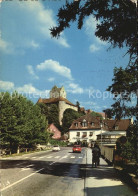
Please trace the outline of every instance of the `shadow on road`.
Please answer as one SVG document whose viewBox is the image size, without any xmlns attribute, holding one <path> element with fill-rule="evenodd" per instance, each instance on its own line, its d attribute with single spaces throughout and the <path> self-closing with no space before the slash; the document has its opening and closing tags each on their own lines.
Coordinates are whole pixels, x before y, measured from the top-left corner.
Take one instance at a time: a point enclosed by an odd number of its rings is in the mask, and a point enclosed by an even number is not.
<svg viewBox="0 0 138 196">
<path fill-rule="evenodd" d="M 100 168 L 92 168 L 90 164 L 86 164 L 61 162 L 56 162 L 53 164 L 52 165 L 53 161 L 44 161 L 38 160 L 40 161 L 34 160 L 2 160 L 1 162 L 0 160 L 1 172 L 3 168 L 4 169 L 21 168 L 23 168 L 29 165 L 34 165 L 29 167 L 31 167 L 31 168 L 34 172 L 40 170 L 38 169 L 45 168 L 38 173 L 45 175 L 47 174 L 55 176 L 62 176 L 62 177 L 66 176 L 76 178 L 80 178 L 84 179 L 86 176 L 86 170 L 87 172 L 87 177 L 93 177 L 97 179 L 105 179 L 103 178 L 109 179 L 118 180 L 118 177 L 112 177 L 117 175 L 112 175 L 112 173 L 114 170 L 108 166 L 102 165 L 98 167 Z"/>
</svg>

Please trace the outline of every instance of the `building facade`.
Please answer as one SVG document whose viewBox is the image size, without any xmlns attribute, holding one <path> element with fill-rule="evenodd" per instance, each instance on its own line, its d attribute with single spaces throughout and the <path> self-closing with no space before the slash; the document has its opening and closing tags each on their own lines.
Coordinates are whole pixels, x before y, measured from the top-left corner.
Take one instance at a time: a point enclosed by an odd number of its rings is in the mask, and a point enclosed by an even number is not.
<svg viewBox="0 0 138 196">
<path fill-rule="evenodd" d="M 61 133 L 57 127 L 56 127 L 53 123 L 48 126 L 48 130 L 50 133 L 54 133 L 53 134 L 52 138 L 55 139 L 60 139 L 61 137 Z"/>
<path fill-rule="evenodd" d="M 60 88 L 59 88 L 56 86 L 55 86 L 51 89 L 50 93 L 50 97 L 49 99 L 45 99 L 39 98 L 38 103 L 43 103 L 47 105 L 49 108 L 51 104 L 56 104 L 58 106 L 59 112 L 59 122 L 61 126 L 62 124 L 63 114 L 65 110 L 70 108 L 71 109 L 76 110 L 74 111 L 78 111 L 78 107 L 69 101 L 66 97 L 67 96 L 64 86 L 63 86 Z"/>
<path fill-rule="evenodd" d="M 90 114 L 88 114 L 81 117 L 74 121 L 69 129 L 69 142 L 73 143 L 78 142 L 87 142 L 88 144 L 98 141 L 98 143 L 106 144 L 110 145 L 111 143 L 115 144 L 116 141 L 119 137 L 124 136 L 126 135 L 126 131 L 130 124 L 131 124 L 131 120 L 127 119 L 117 120 L 108 120 L 104 119 L 102 120 L 98 117 L 94 117 Z"/>
</svg>

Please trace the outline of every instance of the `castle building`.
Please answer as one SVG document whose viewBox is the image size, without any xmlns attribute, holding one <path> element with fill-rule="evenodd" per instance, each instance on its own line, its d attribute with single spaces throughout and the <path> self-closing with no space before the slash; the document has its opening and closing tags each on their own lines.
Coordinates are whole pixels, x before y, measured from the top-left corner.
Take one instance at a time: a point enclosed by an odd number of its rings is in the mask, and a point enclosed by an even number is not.
<svg viewBox="0 0 138 196">
<path fill-rule="evenodd" d="M 50 97 L 49 99 L 45 99 L 39 98 L 38 103 L 43 103 L 50 107 L 51 104 L 56 104 L 58 106 L 59 110 L 59 122 L 61 126 L 62 124 L 63 114 L 65 110 L 69 108 L 74 110 L 77 111 L 78 111 L 78 107 L 69 101 L 66 97 L 67 96 L 64 86 L 63 86 L 60 88 L 59 88 L 56 86 L 55 86 L 51 89 L 50 93 Z"/>
</svg>

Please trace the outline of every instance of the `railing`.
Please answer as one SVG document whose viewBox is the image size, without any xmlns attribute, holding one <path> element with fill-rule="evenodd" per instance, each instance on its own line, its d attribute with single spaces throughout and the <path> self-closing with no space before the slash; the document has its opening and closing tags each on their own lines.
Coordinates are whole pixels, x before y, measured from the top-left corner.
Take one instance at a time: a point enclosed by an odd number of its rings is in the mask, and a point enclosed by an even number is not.
<svg viewBox="0 0 138 196">
<path fill-rule="evenodd" d="M 115 144 L 117 139 L 105 138 L 107 139 L 102 139 L 102 143 L 106 144 L 104 143 L 109 144 L 112 143 L 110 144 Z M 96 140 L 100 143 L 101 143 L 101 139 Z"/>
<path fill-rule="evenodd" d="M 100 147 L 101 151 L 101 155 L 103 155 L 105 159 L 109 160 L 107 161 L 113 162 L 114 156 L 113 158 L 114 154 L 114 148 L 110 148 L 102 146 Z"/>
</svg>

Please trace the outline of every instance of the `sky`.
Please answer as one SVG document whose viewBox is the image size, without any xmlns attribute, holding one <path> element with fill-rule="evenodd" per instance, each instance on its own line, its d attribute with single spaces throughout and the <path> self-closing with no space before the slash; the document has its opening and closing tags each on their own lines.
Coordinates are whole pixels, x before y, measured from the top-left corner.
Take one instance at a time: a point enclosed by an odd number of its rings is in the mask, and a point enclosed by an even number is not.
<svg viewBox="0 0 138 196">
<path fill-rule="evenodd" d="M 113 73 L 114 67 L 121 67 L 125 68 L 128 62 L 128 57 L 126 54 L 127 48 L 120 49 L 118 48 L 111 48 L 111 43 L 104 42 L 95 36 L 96 20 L 91 15 L 85 19 L 83 28 L 80 30 L 77 29 L 77 23 L 73 23 L 70 28 L 66 29 L 61 35 L 59 39 L 53 38 L 51 37 L 49 29 L 57 24 L 56 17 L 59 8 L 64 5 L 65 1 L 58 0 L 36 1 L 10 0 L 12 1 L 2 1 L 0 9 L 0 92 L 9 92 L 18 91 L 36 103 L 40 97 L 45 98 L 49 98 L 49 92 L 55 84 L 58 87 L 64 86 L 67 93 L 67 99 L 73 103 L 79 102 L 81 106 L 94 111 L 101 112 L 106 108 L 110 108 L 113 103 L 113 96 L 105 90 L 112 84 Z"/>
</svg>

